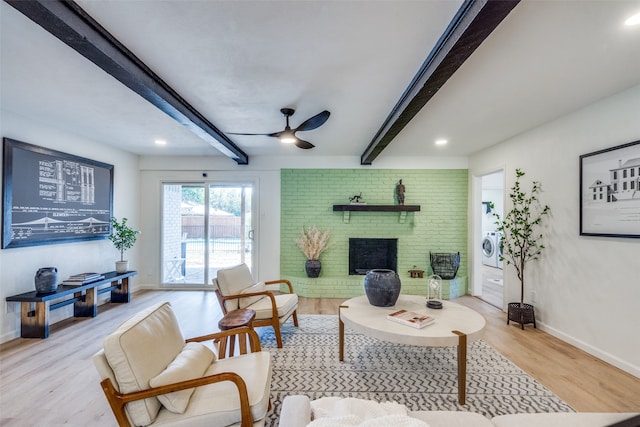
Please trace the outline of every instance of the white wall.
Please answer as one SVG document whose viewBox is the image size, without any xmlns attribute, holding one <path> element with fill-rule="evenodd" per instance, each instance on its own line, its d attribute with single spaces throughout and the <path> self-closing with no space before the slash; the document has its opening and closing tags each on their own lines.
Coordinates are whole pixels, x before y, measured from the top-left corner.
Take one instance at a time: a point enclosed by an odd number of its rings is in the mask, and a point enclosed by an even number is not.
<svg viewBox="0 0 640 427">
<path fill-rule="evenodd" d="M 109 240 L 60 244 L 8 249 L 0 249 L 0 299 L 2 306 L 0 313 L 0 343 L 20 336 L 20 303 L 6 303 L 5 298 L 11 295 L 34 290 L 34 275 L 39 268 L 47 266 L 57 267 L 59 278 L 63 279 L 72 274 L 87 271 L 113 271 L 120 255 Z M 110 148 L 96 141 L 41 124 L 4 110 L 0 110 L 0 135 L 13 139 L 72 154 L 114 165 L 114 215 L 120 218 L 126 216 L 132 226 L 139 227 L 139 197 L 140 191 L 137 156 Z M 51 323 L 72 315 L 73 306 L 68 306 L 51 312 Z M 138 245 L 125 254 L 134 269 L 139 264 Z"/>
<path fill-rule="evenodd" d="M 500 171 L 482 176 L 482 202 L 493 202 L 494 208 L 488 213 L 486 213 L 486 208 L 483 204 L 482 219 L 482 232 L 483 236 L 487 232 L 496 230 L 497 226 L 495 223 L 496 219 L 492 214 L 496 213 L 502 217 L 504 208 L 504 171 Z"/>
<path fill-rule="evenodd" d="M 251 157 L 249 165 L 240 166 L 231 160 L 221 157 L 142 157 L 140 161 L 142 195 L 141 196 L 141 222 L 143 235 L 147 236 L 142 245 L 142 253 L 153 255 L 143 257 L 140 282 L 144 288 L 158 288 L 160 281 L 160 261 L 161 188 L 162 182 L 190 182 L 217 181 L 252 180 L 257 183 L 259 218 L 258 228 L 254 234 L 258 251 L 258 263 L 255 267 L 255 280 L 268 280 L 280 277 L 280 168 L 355 168 L 384 169 L 388 168 L 399 169 L 425 168 L 434 169 L 466 169 L 468 165 L 466 158 L 451 158 L 429 159 L 402 158 L 386 159 L 375 162 L 375 166 L 360 166 L 360 157 L 320 157 L 308 155 L 286 157 Z M 207 173 L 206 179 L 201 175 Z"/>
<path fill-rule="evenodd" d="M 640 276 L 637 264 L 640 257 L 640 239 L 592 237 L 580 237 L 579 232 L 579 155 L 633 141 L 640 140 L 640 85 L 520 135 L 470 157 L 470 192 L 477 191 L 478 178 L 484 171 L 505 168 L 505 194 L 514 183 L 515 169 L 520 168 L 526 173 L 523 183 L 540 180 L 544 189 L 539 198 L 552 208 L 544 229 L 546 249 L 541 260 L 532 264 L 527 276 L 525 300 L 534 303 L 539 327 L 635 375 L 640 377 L 640 353 L 637 315 L 640 298 Z M 519 285 L 513 267 L 505 266 L 504 290 L 508 301 L 519 301 Z M 470 226 L 470 242 L 478 234 Z M 510 208 L 510 201 L 505 197 L 505 212 Z M 480 251 L 480 244 L 473 244 L 471 250 Z M 536 293 L 535 301 L 531 301 L 531 290 Z"/>
</svg>

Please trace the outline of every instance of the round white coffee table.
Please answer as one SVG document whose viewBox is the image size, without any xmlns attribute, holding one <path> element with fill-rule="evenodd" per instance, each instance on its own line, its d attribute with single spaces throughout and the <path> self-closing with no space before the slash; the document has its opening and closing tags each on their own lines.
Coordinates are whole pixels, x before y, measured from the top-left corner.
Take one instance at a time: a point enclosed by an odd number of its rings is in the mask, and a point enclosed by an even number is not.
<svg viewBox="0 0 640 427">
<path fill-rule="evenodd" d="M 407 295 L 401 294 L 393 307 L 377 307 L 370 304 L 366 296 L 357 297 L 346 301 L 340 306 L 339 315 L 339 360 L 344 361 L 344 325 L 365 335 L 386 341 L 403 344 L 434 347 L 447 346 L 458 346 L 458 395 L 460 404 L 464 404 L 466 396 L 466 363 L 467 341 L 480 339 L 486 323 L 484 317 L 470 308 L 445 300 L 442 309 L 430 309 L 426 307 L 426 300 L 425 296 Z M 427 314 L 436 319 L 434 323 L 423 328 L 419 329 L 404 325 L 388 320 L 386 316 L 401 309 Z"/>
</svg>

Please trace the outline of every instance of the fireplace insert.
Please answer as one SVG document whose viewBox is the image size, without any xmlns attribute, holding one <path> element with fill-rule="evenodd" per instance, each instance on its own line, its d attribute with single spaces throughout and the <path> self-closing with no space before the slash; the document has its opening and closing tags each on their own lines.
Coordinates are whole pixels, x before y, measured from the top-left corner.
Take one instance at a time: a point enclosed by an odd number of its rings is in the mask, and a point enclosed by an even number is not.
<svg viewBox="0 0 640 427">
<path fill-rule="evenodd" d="M 349 238 L 349 275 L 365 275 L 370 269 L 387 269 L 397 271 L 397 238 Z"/>
</svg>

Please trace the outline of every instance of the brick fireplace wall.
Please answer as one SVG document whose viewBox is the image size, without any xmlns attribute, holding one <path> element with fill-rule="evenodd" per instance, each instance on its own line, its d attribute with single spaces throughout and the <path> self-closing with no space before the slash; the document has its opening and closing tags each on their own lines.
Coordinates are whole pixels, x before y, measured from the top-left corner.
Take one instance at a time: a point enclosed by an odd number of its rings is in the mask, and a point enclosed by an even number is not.
<svg viewBox="0 0 640 427">
<path fill-rule="evenodd" d="M 362 286 L 363 276 L 348 276 L 348 238 L 398 238 L 398 273 L 402 281 L 403 293 L 426 294 L 426 277 L 432 273 L 429 263 L 429 252 L 461 252 L 461 264 L 456 278 L 444 284 L 443 295 L 451 298 L 467 293 L 467 224 L 468 176 L 466 169 L 443 170 L 329 169 L 282 169 L 281 174 L 281 275 L 291 281 L 298 295 L 313 297 L 350 297 L 365 294 Z M 331 247 L 321 255 L 322 271 L 318 279 L 307 278 L 304 267 L 306 259 L 293 240 L 301 233 L 302 227 L 312 226 L 331 230 Z M 351 212 L 347 221 L 342 212 L 333 212 L 333 204 L 348 204 L 351 196 L 362 193 L 363 200 L 369 204 L 395 204 L 395 186 L 401 178 L 406 188 L 405 205 L 421 205 L 420 212 L 408 212 L 403 222 L 398 212 Z M 409 278 L 408 269 L 425 269 L 425 279 Z"/>
</svg>

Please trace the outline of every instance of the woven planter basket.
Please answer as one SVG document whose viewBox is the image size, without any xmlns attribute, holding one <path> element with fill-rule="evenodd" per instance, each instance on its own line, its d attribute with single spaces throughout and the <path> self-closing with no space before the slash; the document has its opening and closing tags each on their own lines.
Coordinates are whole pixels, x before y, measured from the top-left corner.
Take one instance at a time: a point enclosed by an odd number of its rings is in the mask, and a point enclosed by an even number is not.
<svg viewBox="0 0 640 427">
<path fill-rule="evenodd" d="M 524 330 L 524 325 L 533 323 L 535 329 L 536 327 L 534 308 L 533 305 L 527 304 L 522 304 L 518 302 L 513 303 L 508 303 L 508 316 L 507 325 L 511 321 L 513 321 L 520 324 L 522 329 Z"/>
</svg>

